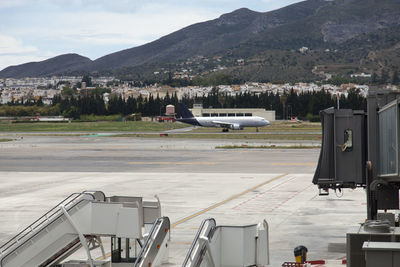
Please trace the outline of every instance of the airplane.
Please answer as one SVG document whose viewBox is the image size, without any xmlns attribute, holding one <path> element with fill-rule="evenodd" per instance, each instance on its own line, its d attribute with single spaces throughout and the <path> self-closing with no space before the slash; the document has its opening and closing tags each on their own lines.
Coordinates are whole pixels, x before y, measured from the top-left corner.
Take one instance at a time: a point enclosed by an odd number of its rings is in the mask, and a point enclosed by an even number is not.
<svg viewBox="0 0 400 267">
<path fill-rule="evenodd" d="M 257 132 L 259 127 L 271 125 L 269 121 L 261 117 L 255 116 L 240 116 L 232 117 L 234 116 L 212 117 L 195 117 L 183 103 L 179 103 L 181 114 L 181 118 L 177 118 L 177 122 L 178 121 L 196 126 L 209 127 L 221 127 L 223 132 L 228 132 L 229 129 L 234 130 L 243 130 L 244 127 L 257 127 Z"/>
</svg>

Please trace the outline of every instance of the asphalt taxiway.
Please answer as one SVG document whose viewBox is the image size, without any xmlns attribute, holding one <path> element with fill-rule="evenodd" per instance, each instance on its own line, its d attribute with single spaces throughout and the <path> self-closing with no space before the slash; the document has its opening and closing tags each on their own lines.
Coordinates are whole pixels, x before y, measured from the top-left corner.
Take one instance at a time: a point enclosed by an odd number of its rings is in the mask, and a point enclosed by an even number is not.
<svg viewBox="0 0 400 267">
<path fill-rule="evenodd" d="M 303 244 L 309 249 L 309 259 L 339 259 L 345 256 L 345 233 L 349 226 L 362 222 L 366 215 L 365 195 L 363 190 L 345 190 L 343 196 L 330 195 L 324 197 L 318 196 L 318 190 L 311 182 L 318 158 L 319 149 L 215 149 L 216 144 L 242 141 L 150 139 L 132 138 L 59 136 L 55 137 L 37 136 L 25 136 L 10 142 L 0 143 L 0 215 L 0 244 L 5 241 L 71 193 L 86 190 L 102 190 L 108 195 L 134 195 L 152 199 L 156 194 L 161 199 L 163 215 L 170 217 L 172 225 L 170 259 L 171 265 L 180 265 L 201 221 L 212 216 L 219 224 L 238 225 L 258 223 L 266 218 L 270 228 L 270 244 L 271 266 L 280 266 L 285 261 L 293 261 L 293 248 Z"/>
</svg>

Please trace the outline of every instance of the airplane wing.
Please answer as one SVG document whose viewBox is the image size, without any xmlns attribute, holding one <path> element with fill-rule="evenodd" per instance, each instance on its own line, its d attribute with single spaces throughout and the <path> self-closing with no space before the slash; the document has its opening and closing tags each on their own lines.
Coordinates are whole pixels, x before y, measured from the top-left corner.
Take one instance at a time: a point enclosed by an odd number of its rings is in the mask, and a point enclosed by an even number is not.
<svg viewBox="0 0 400 267">
<path fill-rule="evenodd" d="M 243 128 L 240 124 L 236 123 L 225 122 L 221 121 L 212 121 L 212 123 L 216 126 L 224 128 L 229 128 L 233 130 L 242 130 Z"/>
<path fill-rule="evenodd" d="M 234 126 L 236 124 L 232 123 L 219 121 L 212 121 L 212 125 L 213 123 L 216 127 L 217 126 L 224 128 L 230 128 Z"/>
</svg>

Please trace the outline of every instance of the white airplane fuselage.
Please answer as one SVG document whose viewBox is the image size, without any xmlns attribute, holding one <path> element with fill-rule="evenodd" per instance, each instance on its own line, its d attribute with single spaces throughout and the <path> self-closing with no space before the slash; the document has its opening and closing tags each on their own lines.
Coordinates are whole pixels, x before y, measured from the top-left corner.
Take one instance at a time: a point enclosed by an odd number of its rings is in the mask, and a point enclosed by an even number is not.
<svg viewBox="0 0 400 267">
<path fill-rule="evenodd" d="M 177 121 L 190 124 L 197 126 L 210 127 L 218 127 L 223 128 L 223 131 L 228 131 L 229 129 L 236 130 L 241 130 L 245 127 L 261 127 L 270 125 L 269 121 L 261 117 L 255 116 L 233 116 L 213 117 L 215 116 L 207 117 L 195 117 L 188 109 L 183 103 L 179 103 L 181 111 L 181 118 L 178 118 Z"/>
<path fill-rule="evenodd" d="M 200 126 L 207 127 L 224 127 L 220 125 L 223 123 L 237 125 L 241 128 L 246 127 L 261 127 L 269 125 L 268 121 L 261 117 L 253 116 L 243 116 L 235 117 L 231 116 L 233 117 L 194 117 L 200 125 Z"/>
</svg>

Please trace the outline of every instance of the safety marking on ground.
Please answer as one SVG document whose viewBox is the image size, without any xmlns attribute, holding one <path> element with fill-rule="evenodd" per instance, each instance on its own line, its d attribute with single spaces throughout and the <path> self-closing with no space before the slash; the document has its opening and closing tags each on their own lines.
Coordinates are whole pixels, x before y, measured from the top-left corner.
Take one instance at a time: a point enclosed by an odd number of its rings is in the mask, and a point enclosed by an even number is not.
<svg viewBox="0 0 400 267">
<path fill-rule="evenodd" d="M 264 195 L 269 192 L 272 191 L 277 188 L 296 179 L 296 177 L 291 177 L 291 178 L 284 180 L 286 181 L 281 182 L 266 190 L 250 198 L 243 201 L 232 208 L 233 209 L 238 210 L 240 207 L 249 202 Z"/>
<path fill-rule="evenodd" d="M 314 166 L 317 164 L 314 162 L 306 162 L 302 163 L 298 162 L 294 162 L 290 163 L 291 162 L 286 163 L 280 162 L 276 162 L 278 163 L 269 163 L 270 165 L 279 166 Z"/>
<path fill-rule="evenodd" d="M 174 228 L 178 225 L 188 221 L 200 215 L 218 207 L 228 202 L 246 194 L 259 188 L 267 184 L 284 177 L 288 175 L 288 173 L 285 173 L 275 177 L 255 186 L 248 189 L 240 193 L 234 195 L 230 197 L 207 208 L 195 213 L 180 220 L 172 224 L 171 224 L 170 228 Z M 105 257 L 101 256 L 96 259 L 98 260 L 103 260 L 104 258 Z M 107 253 L 105 256 L 107 258 L 111 256 L 111 253 Z"/>
<path fill-rule="evenodd" d="M 172 224 L 171 223 L 171 228 L 173 228 L 180 224 L 181 224 L 190 220 L 198 216 L 218 207 L 228 202 L 244 195 L 261 187 L 265 185 L 281 178 L 288 175 L 287 173 L 280 175 L 266 181 L 260 184 L 250 188 L 240 193 L 234 195 L 226 199 L 200 211 L 195 213 L 180 220 Z"/>
<path fill-rule="evenodd" d="M 268 211 L 266 212 L 272 212 L 279 208 L 289 201 L 295 198 L 296 196 L 310 188 L 312 186 L 316 186 L 312 184 L 309 184 L 309 185 L 296 192 L 276 205 L 271 209 Z"/>
<path fill-rule="evenodd" d="M 128 164 L 139 165 L 215 165 L 218 163 L 214 162 L 128 162 Z"/>
</svg>

